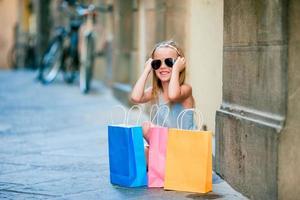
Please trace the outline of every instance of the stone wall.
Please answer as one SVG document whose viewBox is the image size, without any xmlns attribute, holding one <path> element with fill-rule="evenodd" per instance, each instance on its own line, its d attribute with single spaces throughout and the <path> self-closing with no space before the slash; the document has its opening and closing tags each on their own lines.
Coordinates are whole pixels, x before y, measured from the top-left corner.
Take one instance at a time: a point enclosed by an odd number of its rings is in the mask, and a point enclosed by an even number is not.
<svg viewBox="0 0 300 200">
<path fill-rule="evenodd" d="M 288 46 L 287 41 L 287 1 L 257 0 L 251 1 L 227 0 L 224 3 L 224 38 L 223 61 L 223 101 L 221 107 L 217 112 L 216 121 L 216 171 L 236 189 L 252 199 L 278 199 L 278 150 L 282 145 L 279 140 L 286 116 L 287 94 Z"/>
</svg>

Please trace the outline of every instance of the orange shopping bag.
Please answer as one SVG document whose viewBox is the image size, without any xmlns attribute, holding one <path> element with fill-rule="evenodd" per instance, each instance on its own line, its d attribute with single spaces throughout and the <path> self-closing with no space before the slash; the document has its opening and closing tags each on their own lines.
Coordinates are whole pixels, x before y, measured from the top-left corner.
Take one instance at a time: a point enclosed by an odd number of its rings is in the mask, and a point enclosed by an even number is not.
<svg viewBox="0 0 300 200">
<path fill-rule="evenodd" d="M 166 161 L 166 169 L 165 176 L 164 189 L 184 191 L 202 193 L 206 193 L 212 191 L 212 134 L 210 131 L 192 130 L 185 130 L 181 129 L 182 125 L 182 120 L 186 112 L 195 112 L 195 109 L 187 109 L 182 111 L 177 118 L 177 129 L 169 129 L 168 134 L 167 150 Z M 181 116 L 181 122 L 179 127 L 179 120 Z"/>
</svg>

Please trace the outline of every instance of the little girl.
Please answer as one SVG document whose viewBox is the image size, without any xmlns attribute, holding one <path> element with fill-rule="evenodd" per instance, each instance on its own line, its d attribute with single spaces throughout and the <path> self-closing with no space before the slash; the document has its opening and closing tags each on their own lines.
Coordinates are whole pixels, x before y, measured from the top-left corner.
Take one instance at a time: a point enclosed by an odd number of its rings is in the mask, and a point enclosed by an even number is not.
<svg viewBox="0 0 300 200">
<path fill-rule="evenodd" d="M 166 126 L 170 128 L 177 128 L 177 118 L 179 114 L 183 109 L 192 108 L 194 107 L 194 99 L 192 95 L 192 90 L 191 86 L 185 83 L 186 67 L 186 62 L 182 51 L 174 41 L 164 41 L 157 44 L 153 50 L 150 58 L 146 61 L 144 70 L 134 87 L 131 96 L 131 100 L 135 103 L 145 103 L 150 101 L 153 103 L 160 105 L 168 105 L 170 109 L 170 113 L 166 122 Z M 194 125 L 192 112 L 187 112 L 184 116 L 182 126 L 183 129 L 191 129 Z M 147 134 L 152 122 L 143 122 L 143 132 L 145 140 L 148 142 L 148 136 Z M 152 87 L 145 89 L 146 82 L 151 71 L 153 75 Z M 161 122 L 166 115 L 166 113 L 160 112 L 158 114 L 158 120 Z"/>
</svg>

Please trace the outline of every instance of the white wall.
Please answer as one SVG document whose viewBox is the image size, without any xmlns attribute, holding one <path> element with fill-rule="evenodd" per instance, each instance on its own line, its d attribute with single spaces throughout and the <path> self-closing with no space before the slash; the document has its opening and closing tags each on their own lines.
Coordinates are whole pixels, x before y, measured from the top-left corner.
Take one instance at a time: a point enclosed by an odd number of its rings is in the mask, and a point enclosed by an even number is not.
<svg viewBox="0 0 300 200">
<path fill-rule="evenodd" d="M 223 0 L 190 0 L 189 9 L 187 19 L 189 24 L 187 25 L 188 29 L 187 36 L 187 45 L 188 73 L 188 81 L 192 86 L 194 95 L 196 102 L 196 108 L 202 112 L 204 116 L 204 122 L 207 126 L 209 130 L 215 131 L 215 112 L 220 107 L 222 99 L 222 77 L 223 33 Z"/>
</svg>

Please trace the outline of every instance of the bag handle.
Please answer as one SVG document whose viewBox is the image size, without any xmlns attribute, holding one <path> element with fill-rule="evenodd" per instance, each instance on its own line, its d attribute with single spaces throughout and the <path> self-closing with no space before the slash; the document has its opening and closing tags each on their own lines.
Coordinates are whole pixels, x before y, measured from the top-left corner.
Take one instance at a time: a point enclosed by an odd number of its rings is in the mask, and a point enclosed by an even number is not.
<svg viewBox="0 0 300 200">
<path fill-rule="evenodd" d="M 126 115 L 126 108 L 125 110 L 124 106 L 120 105 L 116 105 L 111 108 L 120 108 L 124 113 L 123 124 L 125 124 L 126 117 L 127 113 Z M 111 111 L 110 115 L 110 119 L 112 120 L 110 120 L 112 124 L 114 124 L 113 119 L 112 113 L 113 114 Z"/>
<path fill-rule="evenodd" d="M 198 127 L 201 127 L 203 122 L 203 115 L 201 114 L 202 113 L 197 111 L 193 108 L 189 109 L 185 109 L 179 113 L 178 117 L 177 118 L 177 127 L 178 129 L 182 129 L 183 118 L 186 113 L 190 111 L 196 114 L 195 116 L 199 117 L 198 118 L 198 123 L 196 123 L 200 126 Z M 179 127 L 179 120 L 181 116 L 180 125 Z M 202 128 L 199 128 L 199 129 L 200 130 Z"/>
<path fill-rule="evenodd" d="M 161 105 L 157 112 L 157 115 L 159 113 L 160 109 L 164 108 L 164 107 L 167 109 L 167 113 L 165 117 L 161 126 L 164 126 L 169 116 L 170 110 L 170 108 L 166 105 Z M 158 117 L 156 118 L 157 120 L 157 125 L 158 123 Z"/>
<path fill-rule="evenodd" d="M 149 120 L 152 124 L 153 122 L 153 121 L 157 115 L 158 109 L 159 111 L 159 106 L 157 104 L 153 104 L 151 107 L 150 111 L 150 115 L 149 118 L 150 116 Z M 152 117 L 152 113 L 153 115 L 154 108 L 156 108 L 156 112 L 153 118 Z"/>
<path fill-rule="evenodd" d="M 132 111 L 134 108 L 138 108 L 139 112 L 138 118 L 136 124 L 140 124 L 139 123 L 141 117 L 142 111 L 142 107 L 139 105 L 134 105 L 128 110 L 126 118 L 126 125 L 130 124 L 129 123 L 129 116 Z"/>
<path fill-rule="evenodd" d="M 164 126 L 169 115 L 170 111 L 169 107 L 167 105 L 163 105 L 157 106 L 159 105 L 155 104 L 151 107 L 150 118 L 150 120 L 152 124 L 154 120 L 156 117 L 156 122 L 157 126 L 159 124 L 158 121 L 158 115 L 160 111 L 162 108 L 166 108 L 167 109 L 167 113 L 165 117 L 161 126 Z M 153 118 L 151 118 L 153 110 L 155 109 L 153 108 L 157 108 L 157 110 Z"/>
</svg>

